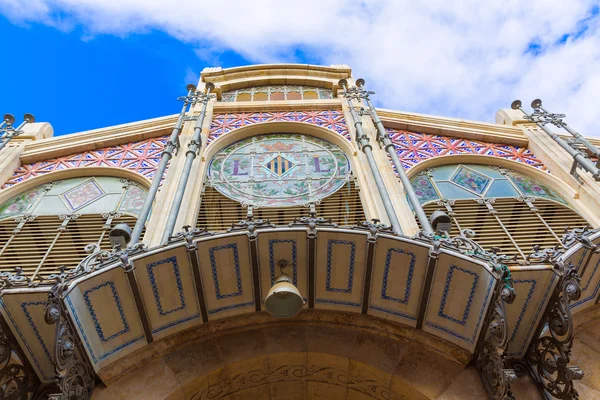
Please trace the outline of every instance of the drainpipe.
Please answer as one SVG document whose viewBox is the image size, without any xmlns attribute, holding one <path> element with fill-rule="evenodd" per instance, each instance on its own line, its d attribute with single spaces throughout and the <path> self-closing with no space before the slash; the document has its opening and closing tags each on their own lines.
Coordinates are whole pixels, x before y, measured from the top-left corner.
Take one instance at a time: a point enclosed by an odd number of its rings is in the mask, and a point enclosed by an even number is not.
<svg viewBox="0 0 600 400">
<path fill-rule="evenodd" d="M 167 166 L 173 155 L 179 146 L 179 136 L 185 117 L 186 110 L 189 104 L 193 102 L 192 94 L 196 89 L 195 85 L 191 84 L 186 87 L 188 91 L 186 96 L 178 99 L 183 101 L 183 105 L 176 124 L 167 143 L 164 150 L 161 155 L 161 159 L 149 190 L 132 233 L 128 247 L 131 248 L 138 244 L 142 232 L 151 210 Z"/>
<path fill-rule="evenodd" d="M 363 129 L 361 121 L 352 103 L 352 98 L 356 98 L 353 92 L 349 92 L 347 88 L 347 81 L 343 79 L 338 82 L 344 91 L 344 97 L 346 98 L 353 121 L 356 131 L 356 140 L 359 147 L 364 153 L 366 157 L 384 206 L 392 227 L 392 231 L 396 234 L 403 234 L 396 212 L 395 212 L 389 195 L 380 172 L 376 164 L 372 151 L 372 147 L 369 143 L 369 140 Z"/>
<path fill-rule="evenodd" d="M 369 109 L 378 131 L 377 139 L 390 157 L 396 169 L 398 175 L 407 194 L 408 199 L 420 223 L 422 228 L 425 232 L 433 234 L 433 229 L 419 200 L 399 158 L 394 145 L 388 134 L 385 130 L 383 124 L 370 100 L 369 95 L 371 92 L 364 90 L 364 79 L 358 79 L 356 82 L 358 91 L 365 100 Z"/>
<path fill-rule="evenodd" d="M 193 163 L 202 146 L 201 137 L 202 126 L 206 115 L 207 106 L 210 99 L 210 93 L 214 86 L 211 82 L 206 84 L 207 89 L 205 94 L 200 93 L 196 94 L 196 101 L 202 102 L 202 108 L 200 114 L 197 118 L 195 123 L 193 136 L 188 146 L 185 163 L 183 167 L 181 178 L 178 185 L 174 199 L 166 224 L 162 239 L 163 243 L 167 243 L 173 232 L 179 212 Z"/>
</svg>

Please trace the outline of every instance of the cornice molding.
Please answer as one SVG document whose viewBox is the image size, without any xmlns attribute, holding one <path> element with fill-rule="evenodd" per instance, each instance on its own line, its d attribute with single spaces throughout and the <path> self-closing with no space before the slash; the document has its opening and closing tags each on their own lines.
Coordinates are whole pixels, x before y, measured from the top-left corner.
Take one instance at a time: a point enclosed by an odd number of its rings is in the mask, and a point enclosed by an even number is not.
<svg viewBox="0 0 600 400">
<path fill-rule="evenodd" d="M 239 79 L 246 79 L 254 77 L 259 77 L 279 75 L 290 76 L 312 76 L 333 79 L 341 79 L 350 77 L 351 73 L 350 67 L 343 65 L 324 66 L 307 64 L 261 64 L 257 65 L 245 66 L 223 69 L 219 67 L 205 68 L 201 74 L 201 81 L 217 83 Z"/>
<path fill-rule="evenodd" d="M 65 156 L 71 154 L 143 140 L 163 136 L 170 132 L 176 122 L 178 115 L 170 115 L 162 117 L 108 127 L 49 138 L 28 143 L 20 158 L 22 163 L 31 163 L 47 159 Z"/>
<path fill-rule="evenodd" d="M 218 102 L 214 103 L 214 113 L 239 112 L 282 111 L 324 110 L 342 110 L 342 102 L 338 99 L 331 99 L 325 100 L 321 99 L 319 100 L 298 100 L 278 101 L 266 102 L 262 101 L 258 102 L 254 102 L 250 101 L 246 102 Z"/>
<path fill-rule="evenodd" d="M 505 125 L 464 120 L 460 119 L 397 111 L 377 108 L 377 111 L 383 122 L 386 127 L 390 128 L 455 137 L 477 140 L 484 142 L 506 144 L 522 147 L 527 147 L 528 141 L 521 128 Z"/>
</svg>

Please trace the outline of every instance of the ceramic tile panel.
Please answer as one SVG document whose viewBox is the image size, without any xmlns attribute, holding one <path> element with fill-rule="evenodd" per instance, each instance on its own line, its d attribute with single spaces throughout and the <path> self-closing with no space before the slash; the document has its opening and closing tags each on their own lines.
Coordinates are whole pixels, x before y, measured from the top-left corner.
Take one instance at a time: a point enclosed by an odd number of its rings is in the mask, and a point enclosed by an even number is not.
<svg viewBox="0 0 600 400">
<path fill-rule="evenodd" d="M 428 263 L 430 246 L 403 238 L 393 238 L 379 237 L 376 242 L 368 313 L 380 317 L 392 320 L 416 327 L 418 311 Z"/>
<path fill-rule="evenodd" d="M 253 283 L 248 238 L 247 234 L 241 233 L 223 237 L 206 239 L 198 241 L 198 256 L 209 321 L 212 320 L 255 311 Z"/>
<path fill-rule="evenodd" d="M 85 167 L 115 167 L 124 168 L 138 173 L 151 180 L 155 173 L 163 150 L 169 137 L 167 136 L 151 139 L 77 153 L 62 157 L 55 158 L 22 165 L 15 171 L 13 175 L 1 188 L 6 188 L 31 178 L 55 171 Z"/>
<path fill-rule="evenodd" d="M 56 325 L 47 325 L 44 319 L 45 307 L 48 296 L 47 292 L 41 291 L 22 293 L 5 290 L 0 301 L 0 310 L 6 322 L 9 326 L 23 351 L 42 382 L 53 382 L 55 377 L 54 358 L 54 350 Z"/>
<path fill-rule="evenodd" d="M 260 277 L 261 299 L 262 301 L 280 273 L 278 265 L 278 261 L 283 259 L 288 262 L 288 267 L 283 271 L 291 277 L 294 284 L 299 290 L 301 294 L 307 302 L 308 294 L 308 275 L 307 232 L 305 229 L 297 230 L 288 230 L 282 231 L 276 231 L 262 232 L 258 233 L 258 248 L 260 271 Z"/>
<path fill-rule="evenodd" d="M 202 323 L 198 299 L 189 257 L 185 247 L 181 246 L 174 249 L 134 260 L 135 272 L 150 324 L 153 337 L 157 339 L 198 324 Z"/>
<path fill-rule="evenodd" d="M 584 249 L 582 250 L 570 251 L 574 254 L 569 258 L 577 268 L 580 279 L 581 295 L 580 299 L 571 303 L 570 307 L 573 312 L 579 312 L 595 304 L 600 290 L 600 252 L 596 253 L 593 249 Z M 592 235 L 590 238 L 594 244 L 600 244 L 600 232 Z M 567 257 L 570 254 L 566 253 Z"/>
<path fill-rule="evenodd" d="M 484 155 L 503 158 L 527 164 L 539 169 L 546 170 L 545 166 L 531 151 L 526 148 L 519 147 L 497 143 L 491 143 L 467 139 L 443 136 L 411 131 L 386 128 L 386 130 L 393 142 L 399 157 L 406 170 L 422 161 L 439 156 L 466 154 Z"/>
<path fill-rule="evenodd" d="M 486 264 L 465 257 L 459 254 L 444 249 L 440 255 L 433 277 L 430 296 L 424 320 L 423 330 L 452 342 L 470 351 L 474 350 L 480 330 L 483 324 L 488 306 L 492 297 L 496 280 Z"/>
<path fill-rule="evenodd" d="M 322 308 L 326 309 L 360 311 L 362 307 L 366 258 L 367 237 L 366 233 L 355 233 L 347 231 L 335 231 L 322 229 L 317 231 L 315 273 L 315 308 Z"/>
<path fill-rule="evenodd" d="M 116 360 L 147 344 L 140 318 L 125 271 L 120 267 L 114 267 L 77 283 L 65 298 L 65 303 L 70 314 L 82 339 L 83 345 L 96 371 Z"/>
<path fill-rule="evenodd" d="M 258 123 L 287 121 L 288 122 L 300 122 L 318 126 L 328 129 L 342 136 L 350 141 L 351 137 L 347 127 L 343 112 L 340 110 L 308 110 L 306 111 L 285 111 L 234 113 L 214 114 L 207 140 L 207 147 L 212 142 L 222 135 L 243 127 Z"/>
<path fill-rule="evenodd" d="M 558 280 L 558 276 L 550 266 L 541 266 L 537 267 L 529 267 L 525 269 L 516 268 L 512 270 L 512 275 L 516 296 L 514 303 L 505 305 L 507 314 L 506 321 L 508 329 L 509 339 L 508 347 L 505 353 L 507 357 L 523 357 L 534 334 L 539 322 L 542 317 L 547 304 L 551 297 L 554 289 Z"/>
</svg>

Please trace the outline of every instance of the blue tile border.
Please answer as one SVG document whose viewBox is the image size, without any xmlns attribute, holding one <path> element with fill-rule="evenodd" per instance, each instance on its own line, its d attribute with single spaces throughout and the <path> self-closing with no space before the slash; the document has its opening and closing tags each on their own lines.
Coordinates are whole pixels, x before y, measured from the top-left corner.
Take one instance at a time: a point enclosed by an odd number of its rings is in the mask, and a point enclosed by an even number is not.
<svg viewBox="0 0 600 400">
<path fill-rule="evenodd" d="M 297 286 L 297 250 L 296 241 L 292 239 L 270 239 L 268 243 L 269 257 L 270 273 L 270 277 L 271 285 L 273 285 L 276 278 L 275 263 L 276 261 L 274 257 L 275 247 L 276 244 L 281 244 L 290 243 L 292 246 L 292 259 L 291 263 L 293 272 L 292 273 L 292 280 L 294 285 Z"/>
<path fill-rule="evenodd" d="M 438 316 L 463 326 L 465 325 L 470 313 L 470 310 L 479 279 L 479 275 L 472 271 L 452 265 L 449 269 L 444 286 L 443 293 L 438 314 Z M 462 319 L 458 319 L 448 315 L 445 312 L 445 306 L 452 279 L 454 275 L 454 271 L 459 271 L 469 275 L 473 276 L 473 281 L 465 309 L 463 312 Z"/>
<path fill-rule="evenodd" d="M 346 301 L 335 300 L 323 299 L 316 299 L 315 301 L 316 303 L 329 304 L 340 305 L 356 307 L 361 307 L 361 303 Z"/>
<path fill-rule="evenodd" d="M 4 301 L 0 297 L 0 305 L 5 311 L 17 333 L 21 339 L 22 343 L 24 344 L 27 349 L 30 356 L 37 367 L 38 372 L 42 375 L 43 379 L 48 380 L 54 380 L 54 376 L 48 377 L 44 372 L 44 370 L 41 365 L 35 354 L 29 345 L 23 334 L 16 323 L 8 309 L 5 305 Z M 45 345 L 42 340 L 42 345 L 45 351 L 45 353 L 48 357 L 48 352 Z M 53 358 L 49 356 L 50 363 L 53 364 Z M 37 329 L 36 328 L 34 332 L 38 337 L 38 333 L 36 333 Z M 44 304 L 46 302 L 38 302 Z"/>
<path fill-rule="evenodd" d="M 538 302 L 538 307 L 530 325 L 524 341 L 521 345 L 520 350 L 516 353 L 507 353 L 506 355 L 510 357 L 515 356 L 521 356 L 521 355 L 529 341 L 533 331 L 537 324 L 535 323 L 537 320 L 540 313 L 542 312 L 544 303 L 546 302 L 546 298 L 550 295 L 553 284 L 556 278 L 556 274 L 552 273 L 552 277 L 547 287 L 541 302 Z"/>
<path fill-rule="evenodd" d="M 110 281 L 107 281 L 83 292 L 83 296 L 89 312 L 93 321 L 97 333 L 102 342 L 107 342 L 117 337 L 130 331 L 130 329 L 126 319 L 124 313 L 114 282 Z M 90 293 L 101 289 L 107 286 L 111 291 L 112 296 L 114 301 L 119 315 L 123 324 L 123 329 L 107 337 L 106 337 L 97 317 L 96 313 L 89 297 Z"/>
<path fill-rule="evenodd" d="M 495 280 L 491 277 L 490 279 L 484 300 L 474 331 L 473 335 L 470 337 L 456 333 L 454 330 L 447 328 L 435 323 L 427 322 L 424 324 L 426 325 L 446 333 L 457 338 L 467 342 L 473 345 L 478 331 L 484 315 L 485 305 L 488 302 L 492 288 L 494 285 Z"/>
<path fill-rule="evenodd" d="M 136 342 L 140 340 L 144 339 L 145 336 L 143 335 L 136 337 L 129 341 L 120 345 L 105 353 L 99 356 L 96 356 L 87 337 L 87 336 L 75 309 L 70 299 L 70 295 L 66 297 L 67 304 L 71 311 L 71 315 L 73 316 L 75 321 L 84 340 L 84 342 L 93 361 L 95 363 L 104 359 L 115 353 Z"/>
<path fill-rule="evenodd" d="M 186 308 L 180 271 L 176 256 L 157 261 L 147 265 L 147 270 L 152 289 L 153 295 L 160 315 L 165 316 L 169 314 Z M 168 310 L 164 310 L 162 304 L 153 268 L 170 263 L 171 263 L 180 301 L 180 305 Z"/>
<path fill-rule="evenodd" d="M 525 280 L 515 280 L 512 282 L 516 285 L 517 284 L 529 284 L 531 285 L 528 293 L 522 308 L 515 325 L 514 329 L 510 338 L 509 343 L 513 341 L 516 335 L 528 306 L 529 302 L 536 287 L 537 281 L 532 279 L 527 279 Z M 516 288 L 514 289 L 518 292 Z"/>
<path fill-rule="evenodd" d="M 405 250 L 395 248 L 391 248 L 387 251 L 385 264 L 383 277 L 383 281 L 381 293 L 381 299 L 393 301 L 404 305 L 408 304 L 416 260 L 416 256 L 414 253 L 405 251 Z M 409 255 L 410 259 L 404 295 L 402 299 L 387 295 L 388 281 L 392 255 L 393 252 L 400 254 Z"/>
<path fill-rule="evenodd" d="M 587 302 L 596 298 L 597 294 L 600 289 L 600 279 L 597 284 L 595 289 L 591 295 L 581 299 L 578 301 L 570 305 L 571 310 L 572 309 Z M 597 270 L 600 265 L 600 260 L 599 258 L 591 274 L 585 287 L 586 288 L 582 288 L 582 292 L 584 292 L 589 286 L 593 277 L 596 273 Z"/>
<path fill-rule="evenodd" d="M 208 315 L 213 315 L 220 312 L 227 311 L 233 309 L 246 307 L 250 306 L 254 306 L 254 302 L 246 302 L 248 303 L 244 303 L 226 306 L 221 307 L 209 310 L 208 311 Z"/>
<path fill-rule="evenodd" d="M 230 244 L 222 245 L 209 248 L 209 255 L 214 286 L 217 300 L 220 300 L 233 297 L 242 296 L 242 284 L 241 279 L 239 257 L 237 244 L 232 243 Z M 233 253 L 235 274 L 236 274 L 237 291 L 225 294 L 222 294 L 220 289 L 215 252 L 231 249 Z"/>
<path fill-rule="evenodd" d="M 415 321 L 418 319 L 414 316 L 394 310 L 391 310 L 383 307 L 371 305 L 370 308 L 371 309 L 381 312 L 393 315 L 410 320 Z"/>
<path fill-rule="evenodd" d="M 355 257 L 356 247 L 355 242 L 343 240 L 337 240 L 329 239 L 327 246 L 327 258 L 326 281 L 326 286 L 325 290 L 329 292 L 350 293 L 352 292 L 354 268 L 355 266 Z M 336 288 L 331 286 L 332 263 L 333 253 L 333 246 L 335 245 L 350 246 L 350 260 L 348 268 L 347 288 Z"/>
<path fill-rule="evenodd" d="M 195 314 L 167 324 L 159 327 L 151 331 L 154 335 L 155 334 L 172 327 L 192 320 L 196 319 L 200 317 L 200 313 L 196 313 L 198 314 Z"/>
</svg>

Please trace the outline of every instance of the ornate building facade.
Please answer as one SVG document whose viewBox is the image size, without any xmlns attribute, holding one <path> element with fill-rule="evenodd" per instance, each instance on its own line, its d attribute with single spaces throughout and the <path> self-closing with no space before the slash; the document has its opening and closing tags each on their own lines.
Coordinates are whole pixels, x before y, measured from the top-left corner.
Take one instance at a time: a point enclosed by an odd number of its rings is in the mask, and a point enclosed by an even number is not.
<svg viewBox="0 0 600 400">
<path fill-rule="evenodd" d="M 4 398 L 41 399 L 350 399 L 600 399 L 600 307 L 600 182 L 598 140 L 586 139 L 536 100 L 532 110 L 517 102 L 498 112 L 494 124 L 375 108 L 363 79 L 354 79 L 349 67 L 275 64 L 203 70 L 198 86 L 189 85 L 178 114 L 54 138 L 51 125 L 27 115 L 19 126 L 9 115 L 1 125 L 0 148 L 0 391 Z M 298 309 L 290 311 L 286 302 L 296 299 Z"/>
</svg>

